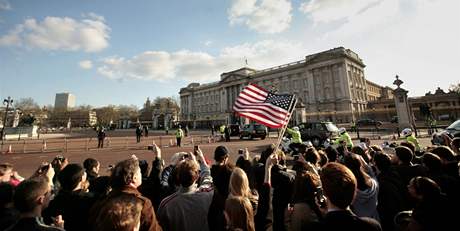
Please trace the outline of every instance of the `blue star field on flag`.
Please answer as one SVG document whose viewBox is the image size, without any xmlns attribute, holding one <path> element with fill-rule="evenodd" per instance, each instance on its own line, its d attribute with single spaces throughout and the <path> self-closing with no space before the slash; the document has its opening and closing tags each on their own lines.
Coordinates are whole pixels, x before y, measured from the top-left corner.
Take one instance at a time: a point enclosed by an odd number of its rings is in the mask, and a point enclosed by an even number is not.
<svg viewBox="0 0 460 231">
<path fill-rule="evenodd" d="M 268 91 L 268 95 L 265 101 L 267 103 L 269 103 L 281 108 L 288 110 L 293 97 L 293 95 L 290 95 L 286 94 L 280 95 L 269 92 Z"/>
</svg>

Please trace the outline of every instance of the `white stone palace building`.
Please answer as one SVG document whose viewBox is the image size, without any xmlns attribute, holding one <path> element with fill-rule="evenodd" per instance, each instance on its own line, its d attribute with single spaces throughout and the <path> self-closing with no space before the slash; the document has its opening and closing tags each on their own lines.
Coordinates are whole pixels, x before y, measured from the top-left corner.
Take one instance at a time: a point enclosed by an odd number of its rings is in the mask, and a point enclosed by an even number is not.
<svg viewBox="0 0 460 231">
<path fill-rule="evenodd" d="M 221 74 L 220 81 L 206 84 L 192 83 L 186 87 L 180 89 L 180 121 L 189 124 L 194 127 L 208 127 L 212 124 L 242 123 L 244 121 L 233 113 L 232 107 L 240 91 L 249 83 L 255 83 L 269 90 L 273 90 L 279 93 L 295 94 L 299 100 L 291 123 L 297 123 L 306 121 L 327 120 L 338 122 L 349 122 L 360 117 L 361 113 L 366 110 L 368 101 L 384 97 L 393 97 L 391 88 L 380 86 L 365 79 L 364 69 L 365 65 L 359 56 L 349 49 L 340 47 L 307 56 L 302 60 L 262 70 L 257 70 L 246 67 L 233 71 Z"/>
</svg>

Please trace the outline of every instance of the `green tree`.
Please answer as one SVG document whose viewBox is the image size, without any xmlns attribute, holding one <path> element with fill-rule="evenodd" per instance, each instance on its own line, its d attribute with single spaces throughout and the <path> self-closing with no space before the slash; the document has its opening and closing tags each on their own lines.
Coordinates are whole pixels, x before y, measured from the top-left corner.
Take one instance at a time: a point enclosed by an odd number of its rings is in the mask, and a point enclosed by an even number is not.
<svg viewBox="0 0 460 231">
<path fill-rule="evenodd" d="M 30 126 L 34 125 L 37 121 L 37 120 L 33 114 L 29 114 L 21 116 L 19 123 L 19 126 Z"/>
</svg>

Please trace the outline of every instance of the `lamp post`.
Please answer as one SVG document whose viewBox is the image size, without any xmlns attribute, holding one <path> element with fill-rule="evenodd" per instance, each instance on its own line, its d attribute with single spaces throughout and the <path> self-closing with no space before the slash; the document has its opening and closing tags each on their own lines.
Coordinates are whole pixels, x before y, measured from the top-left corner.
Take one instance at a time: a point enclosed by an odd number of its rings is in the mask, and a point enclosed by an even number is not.
<svg viewBox="0 0 460 231">
<path fill-rule="evenodd" d="M 5 114 L 4 116 L 3 125 L 0 136 L 1 135 L 2 145 L 3 147 L 4 141 L 4 130 L 6 126 L 7 122 L 7 114 L 9 110 L 9 108 L 13 103 L 13 99 L 9 96 L 8 95 L 7 99 L 4 99 L 3 104 L 6 104 Z"/>
<path fill-rule="evenodd" d="M 20 119 L 23 113 L 21 109 L 20 108 L 16 108 L 15 111 L 15 115 L 13 123 L 13 127 L 17 127 L 19 132 L 18 141 L 20 141 L 21 135 L 22 130 L 20 124 Z M 17 112 L 17 116 L 16 118 L 16 114 Z M 16 123 L 17 120 L 17 125 Z"/>
</svg>

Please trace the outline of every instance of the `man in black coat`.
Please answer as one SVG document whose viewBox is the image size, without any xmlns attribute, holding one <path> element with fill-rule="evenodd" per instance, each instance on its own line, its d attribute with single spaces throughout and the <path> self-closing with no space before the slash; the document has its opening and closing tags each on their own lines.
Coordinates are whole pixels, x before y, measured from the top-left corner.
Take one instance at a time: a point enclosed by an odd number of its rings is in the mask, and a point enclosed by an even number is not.
<svg viewBox="0 0 460 231">
<path fill-rule="evenodd" d="M 347 229 L 348 230 L 373 231 L 381 231 L 382 229 L 378 221 L 371 218 L 363 218 L 356 215 L 351 211 L 350 206 L 355 196 L 357 188 L 357 181 L 350 169 L 339 163 L 332 162 L 324 166 L 320 174 L 322 184 L 322 188 L 326 197 L 326 207 L 321 209 L 325 214 L 324 218 L 315 230 L 324 230 L 331 231 Z"/>
<path fill-rule="evenodd" d="M 226 142 L 230 142 L 230 132 L 228 124 L 226 127 L 225 125 L 224 134 Z"/>
<path fill-rule="evenodd" d="M 58 177 L 61 186 L 60 190 L 54 199 L 50 203 L 48 207 L 43 212 L 44 221 L 52 221 L 57 215 L 61 215 L 65 222 L 63 227 L 68 231 L 89 230 L 90 227 L 88 223 L 88 213 L 95 200 L 93 194 L 87 193 L 85 188 L 86 178 L 86 174 L 84 168 L 78 164 L 68 164 L 63 170 L 59 172 Z"/>
<path fill-rule="evenodd" d="M 138 144 L 141 140 L 142 132 L 142 128 L 139 124 L 136 128 L 136 141 Z"/>
<path fill-rule="evenodd" d="M 98 148 L 103 148 L 104 142 L 106 135 L 104 127 L 100 127 L 98 130 L 97 134 L 98 140 Z"/>
<path fill-rule="evenodd" d="M 59 213 L 58 219 L 54 219 L 54 226 L 49 226 L 44 223 L 41 215 L 43 209 L 47 207 L 52 197 L 52 193 L 50 183 L 45 178 L 35 177 L 21 182 L 16 189 L 14 197 L 14 203 L 20 214 L 20 218 L 15 225 L 9 227 L 5 230 L 12 231 L 21 231 L 25 230 L 32 231 L 63 231 L 64 223 Z"/>
</svg>

